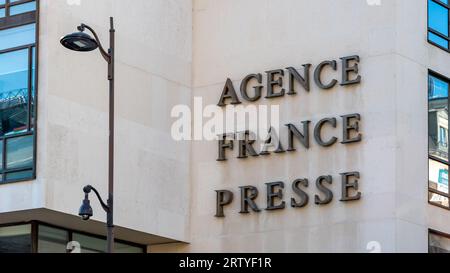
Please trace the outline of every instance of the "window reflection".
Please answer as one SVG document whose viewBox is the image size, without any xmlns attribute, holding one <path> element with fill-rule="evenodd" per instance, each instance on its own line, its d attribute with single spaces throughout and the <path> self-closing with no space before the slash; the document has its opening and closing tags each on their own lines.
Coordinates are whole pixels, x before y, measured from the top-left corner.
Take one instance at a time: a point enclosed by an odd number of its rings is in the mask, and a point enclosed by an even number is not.
<svg viewBox="0 0 450 273">
<path fill-rule="evenodd" d="M 448 110 L 449 100 L 448 102 L 449 85 L 449 81 L 440 76 L 430 75 L 429 80 L 428 98 L 429 102 L 428 127 L 429 149 L 429 202 L 446 208 L 450 208 L 449 199 L 449 189 L 448 180 L 449 162 L 448 153 L 450 148 L 449 143 L 448 128 L 449 130 Z"/>
<path fill-rule="evenodd" d="M 449 194 L 448 179 L 448 165 L 444 164 L 438 162 L 433 160 L 429 160 L 429 188 L 435 190 L 436 190 L 445 194 Z"/>
<path fill-rule="evenodd" d="M 27 168 L 31 168 L 33 165 L 33 136 L 25 136 L 23 137 L 12 138 L 7 140 L 7 169 Z"/>
<path fill-rule="evenodd" d="M 449 13 L 448 9 L 443 6 L 432 0 L 429 0 L 428 13 L 429 11 L 429 27 L 435 30 L 444 35 L 448 36 L 449 31 L 448 18 L 448 13 Z"/>
<path fill-rule="evenodd" d="M 448 142 L 448 97 L 449 85 L 448 83 L 433 76 L 429 76 L 429 113 L 428 122 L 429 126 L 428 130 L 429 142 L 429 154 L 443 160 L 448 161 L 448 149 L 449 151 Z"/>
<path fill-rule="evenodd" d="M 79 242 L 81 247 L 81 253 L 106 253 L 107 244 L 106 240 L 96 237 L 86 235 L 77 233 L 73 233 L 73 240 Z M 115 242 L 114 246 L 115 250 L 115 253 L 142 253 L 143 251 L 142 247 L 138 247 L 126 244 Z"/>
<path fill-rule="evenodd" d="M 62 228 L 55 227 L 34 222 L 30 224 L 0 227 L 0 253 L 30 253 L 34 251 L 38 253 L 67 253 L 67 246 L 70 241 L 75 241 L 80 244 L 82 253 L 104 253 L 106 249 L 106 239 L 104 238 L 86 234 L 83 234 Z M 128 243 L 121 243 L 115 242 L 115 253 L 144 253 L 144 247 Z M 37 244 L 36 248 L 32 248 L 32 238 L 37 238 Z"/>
<path fill-rule="evenodd" d="M 43 225 L 39 225 L 38 238 L 38 253 L 66 253 L 66 247 L 69 240 L 69 233 L 65 230 L 50 227 Z"/>
<path fill-rule="evenodd" d="M 450 253 L 450 240 L 448 237 L 444 236 L 431 232 L 430 231 L 429 238 L 429 253 Z"/>
<path fill-rule="evenodd" d="M 448 0 L 428 0 L 428 27 L 429 31 L 428 36 L 429 41 L 445 49 L 449 50 L 449 5 Z"/>
<path fill-rule="evenodd" d="M 35 88 L 36 50 L 35 45 L 36 25 L 34 23 L 18 27 L 8 28 L 0 31 L 0 144 L 2 158 L 0 165 L 0 182 L 20 181 L 33 178 L 35 174 L 34 169 L 34 138 L 33 134 L 35 121 Z M 21 3 L 18 7 L 29 3 Z"/>
<path fill-rule="evenodd" d="M 32 249 L 31 244 L 31 225 L 19 225 L 21 226 L 16 226 L 0 227 L 0 253 L 31 253 Z"/>
<path fill-rule="evenodd" d="M 35 11 L 36 9 L 36 2 L 34 1 L 32 2 L 30 2 L 13 6 L 10 7 L 10 14 L 11 16 L 20 14 L 28 12 Z"/>
<path fill-rule="evenodd" d="M 31 24 L 18 27 L 7 29 L 0 31 L 0 50 L 26 45 L 33 44 L 35 43 L 35 38 L 36 24 Z"/>
<path fill-rule="evenodd" d="M 27 131 L 28 109 L 28 49 L 2 54 L 0 56 L 0 136 L 8 135 L 16 133 Z"/>
</svg>

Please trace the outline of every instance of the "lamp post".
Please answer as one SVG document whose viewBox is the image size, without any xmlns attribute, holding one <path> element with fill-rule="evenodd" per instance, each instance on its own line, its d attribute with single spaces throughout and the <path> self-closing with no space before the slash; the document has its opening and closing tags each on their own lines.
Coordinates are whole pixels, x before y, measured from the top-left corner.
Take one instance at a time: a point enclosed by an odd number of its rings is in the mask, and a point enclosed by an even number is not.
<svg viewBox="0 0 450 273">
<path fill-rule="evenodd" d="M 103 208 L 107 214 L 107 252 L 111 253 L 114 252 L 114 236 L 113 213 L 114 172 L 114 78 L 115 32 L 113 18 L 110 16 L 110 47 L 107 52 L 103 47 L 95 31 L 87 25 L 83 24 L 77 27 L 79 32 L 74 33 L 64 36 L 60 41 L 63 46 L 71 50 L 81 52 L 86 52 L 96 50 L 98 47 L 102 56 L 108 64 L 109 97 L 109 140 L 108 185 L 108 197 L 106 205 L 101 198 L 97 190 L 91 186 L 87 186 L 83 189 L 85 194 L 85 199 L 80 209 L 79 214 L 84 220 L 88 220 L 93 214 L 92 209 L 89 203 L 88 195 L 92 189 L 97 196 Z M 94 38 L 84 32 L 87 29 L 93 34 Z"/>
</svg>

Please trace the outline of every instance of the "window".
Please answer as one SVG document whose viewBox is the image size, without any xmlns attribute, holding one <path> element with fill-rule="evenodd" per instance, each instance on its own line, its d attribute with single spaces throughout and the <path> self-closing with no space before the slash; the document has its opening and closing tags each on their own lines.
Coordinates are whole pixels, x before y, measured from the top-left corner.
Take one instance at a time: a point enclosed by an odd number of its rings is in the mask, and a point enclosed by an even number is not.
<svg viewBox="0 0 450 273">
<path fill-rule="evenodd" d="M 0 227 L 0 253 L 32 253 L 31 225 L 29 224 L 26 225 L 10 226 L 4 227 Z"/>
<path fill-rule="evenodd" d="M 445 50 L 449 51 L 450 49 L 449 45 L 450 41 L 449 35 L 450 17 L 450 9 L 449 0 L 428 0 L 428 41 L 433 44 Z"/>
<path fill-rule="evenodd" d="M 30 224 L 4 226 L 0 226 L 0 253 L 67 253 L 68 243 L 74 241 L 78 242 L 81 248 L 81 253 L 102 253 L 106 252 L 106 238 L 101 236 L 91 235 L 48 225 L 43 223 L 33 222 Z M 137 244 L 115 240 L 115 253 L 145 253 L 145 246 Z"/>
<path fill-rule="evenodd" d="M 7 20 L 14 16 L 32 12 L 36 11 L 37 7 L 37 5 L 36 0 L 0 0 L 0 19 Z M 13 18 L 14 21 L 18 18 Z"/>
<path fill-rule="evenodd" d="M 36 84 L 36 39 L 37 35 L 36 18 L 36 1 L 20 0 L 0 0 L 0 21 L 0 184 L 10 182 L 29 180 L 35 178 L 35 140 Z"/>
<path fill-rule="evenodd" d="M 446 234 L 442 233 L 431 230 L 429 232 L 429 253 L 450 253 L 450 236 Z"/>
<path fill-rule="evenodd" d="M 449 121 L 448 117 L 449 101 L 448 97 L 450 81 L 444 77 L 430 71 L 429 79 L 428 96 L 428 128 L 429 150 L 429 202 L 442 207 L 450 209 L 449 199 L 450 195 L 448 179 L 449 165 L 449 154 L 448 135 Z"/>
<path fill-rule="evenodd" d="M 73 233 L 73 241 L 79 242 L 81 247 L 81 253 L 103 253 L 106 251 L 107 245 L 105 238 L 96 237 L 88 235 L 77 233 Z M 114 247 L 116 253 L 143 253 L 143 247 L 141 246 L 139 247 L 123 243 L 115 242 Z"/>
</svg>

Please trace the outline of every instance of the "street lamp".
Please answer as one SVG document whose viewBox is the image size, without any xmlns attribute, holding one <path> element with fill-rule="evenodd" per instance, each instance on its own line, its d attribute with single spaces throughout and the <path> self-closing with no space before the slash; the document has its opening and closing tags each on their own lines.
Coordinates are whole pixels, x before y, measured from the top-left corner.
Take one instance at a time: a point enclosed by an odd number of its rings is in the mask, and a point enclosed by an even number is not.
<svg viewBox="0 0 450 273">
<path fill-rule="evenodd" d="M 108 192 L 108 199 L 106 205 L 102 200 L 97 190 L 91 186 L 87 186 L 83 189 L 85 194 L 85 198 L 78 214 L 85 220 L 88 220 L 93 214 L 93 213 L 88 196 L 92 189 L 97 196 L 103 208 L 107 214 L 107 251 L 110 253 L 114 252 L 114 236 L 113 213 L 114 170 L 114 60 L 115 38 L 115 32 L 113 18 L 110 16 L 110 47 L 107 52 L 103 47 L 95 31 L 87 25 L 83 24 L 77 27 L 79 32 L 66 35 L 60 41 L 63 46 L 71 50 L 81 52 L 87 52 L 95 50 L 99 48 L 101 54 L 108 64 L 109 98 L 109 149 Z M 87 29 L 93 34 L 94 38 L 84 32 Z"/>
</svg>

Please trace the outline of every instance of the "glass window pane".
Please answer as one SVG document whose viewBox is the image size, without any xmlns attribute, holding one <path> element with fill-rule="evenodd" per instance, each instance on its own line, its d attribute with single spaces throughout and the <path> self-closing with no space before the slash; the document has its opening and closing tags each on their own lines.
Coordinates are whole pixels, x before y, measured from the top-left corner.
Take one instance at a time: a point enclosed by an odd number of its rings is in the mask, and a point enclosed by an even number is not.
<svg viewBox="0 0 450 273">
<path fill-rule="evenodd" d="M 105 253 L 107 245 L 106 239 L 99 238 L 85 235 L 77 233 L 73 233 L 73 241 L 80 243 L 82 253 Z M 115 242 L 114 247 L 116 253 L 143 253 L 143 248 L 130 245 L 122 243 Z"/>
<path fill-rule="evenodd" d="M 31 225 L 19 225 L 21 226 L 1 227 L 0 230 L 0 253 L 31 253 L 32 249 L 31 248 Z"/>
<path fill-rule="evenodd" d="M 429 201 L 438 205 L 446 207 L 449 207 L 449 199 L 447 197 L 437 194 L 429 192 Z"/>
<path fill-rule="evenodd" d="M 441 163 L 433 160 L 429 160 L 429 188 L 436 190 L 445 194 L 449 194 L 448 181 L 448 166 Z"/>
<path fill-rule="evenodd" d="M 35 43 L 35 34 L 36 24 L 31 24 L 13 28 L 0 31 L 0 50 L 2 50 Z"/>
<path fill-rule="evenodd" d="M 81 253 L 105 253 L 106 251 L 106 240 L 94 237 L 81 234 L 77 233 L 73 233 L 73 237 L 72 240 L 78 242 L 80 245 L 81 249 Z"/>
<path fill-rule="evenodd" d="M 115 253 L 143 253 L 143 248 L 121 243 L 117 243 L 116 241 L 115 246 Z"/>
<path fill-rule="evenodd" d="M 1 9 L 0 10 L 0 18 L 3 17 L 5 17 L 5 9 L 3 8 Z"/>
<path fill-rule="evenodd" d="M 447 82 L 434 76 L 430 76 L 429 79 L 430 79 L 429 84 L 429 97 L 430 99 L 437 98 L 444 98 L 448 97 L 449 88 L 450 84 Z"/>
<path fill-rule="evenodd" d="M 28 115 L 28 49 L 5 53 L 0 55 L 0 136 L 9 135 L 26 131 L 27 127 Z"/>
<path fill-rule="evenodd" d="M 69 233 L 65 230 L 50 227 L 42 225 L 39 225 L 38 234 L 38 253 L 66 253 L 66 247 L 69 240 Z"/>
<path fill-rule="evenodd" d="M 34 11 L 36 10 L 36 2 L 34 1 L 32 2 L 30 2 L 13 6 L 10 7 L 10 14 L 11 16 L 23 13 Z"/>
<path fill-rule="evenodd" d="M 6 143 L 7 160 L 6 164 L 7 169 L 18 168 L 33 168 L 33 135 L 8 139 Z"/>
<path fill-rule="evenodd" d="M 429 253 L 450 253 L 450 239 L 446 237 L 442 236 L 433 233 L 429 233 Z"/>
<path fill-rule="evenodd" d="M 448 161 L 448 149 L 449 151 L 448 142 L 448 98 L 449 84 L 446 82 L 433 76 L 429 76 L 429 89 L 428 93 L 429 103 L 428 131 L 429 143 L 429 154 L 443 160 Z"/>
<path fill-rule="evenodd" d="M 0 5 L 4 5 L 5 4 L 5 0 L 0 0 Z"/>
<path fill-rule="evenodd" d="M 31 171 L 26 171 L 11 173 L 7 173 L 5 179 L 7 181 L 23 180 L 27 179 L 31 179 L 33 176 L 33 171 L 29 170 Z"/>
<path fill-rule="evenodd" d="M 446 36 L 450 35 L 449 34 L 449 10 L 441 5 L 440 5 L 435 2 L 431 0 L 429 0 L 428 14 L 429 22 L 429 27 L 441 33 Z"/>
<path fill-rule="evenodd" d="M 429 40 L 434 43 L 440 46 L 448 49 L 449 47 L 449 42 L 446 40 L 430 32 L 429 35 Z"/>
</svg>

